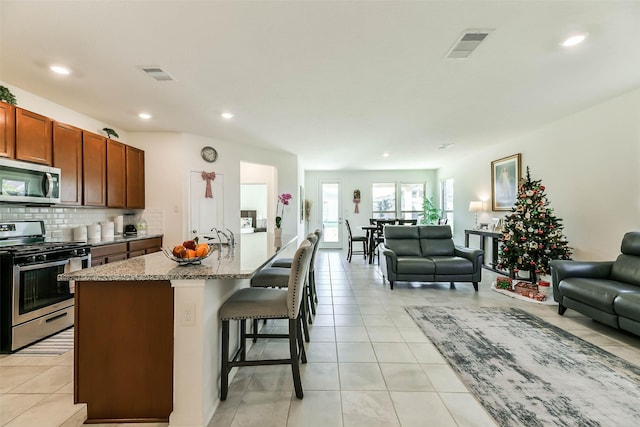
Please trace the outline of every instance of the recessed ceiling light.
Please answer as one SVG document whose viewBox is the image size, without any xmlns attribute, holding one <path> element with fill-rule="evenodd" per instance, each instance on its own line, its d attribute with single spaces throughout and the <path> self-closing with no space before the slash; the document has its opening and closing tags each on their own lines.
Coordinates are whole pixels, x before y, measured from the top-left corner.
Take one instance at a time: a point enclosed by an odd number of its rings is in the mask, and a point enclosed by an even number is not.
<svg viewBox="0 0 640 427">
<path fill-rule="evenodd" d="M 139 118 L 146 120 L 147 120 L 152 118 L 152 115 L 148 113 L 146 113 L 142 112 L 144 113 L 139 113 Z"/>
<path fill-rule="evenodd" d="M 581 43 L 586 39 L 588 34 L 586 33 L 582 33 L 580 34 L 576 34 L 570 37 L 569 37 L 559 44 L 562 46 L 565 47 L 572 47 L 577 45 Z"/>
<path fill-rule="evenodd" d="M 442 143 L 444 144 L 440 144 L 437 148 L 441 150 L 445 150 L 451 148 L 456 144 L 453 143 Z"/>
<path fill-rule="evenodd" d="M 234 116 L 234 114 L 229 112 L 223 112 L 221 115 L 222 118 L 226 120 L 229 120 L 233 118 Z"/>
<path fill-rule="evenodd" d="M 71 70 L 63 66 L 57 65 L 52 65 L 50 68 L 52 71 L 58 74 L 65 75 L 69 75 L 71 72 Z"/>
<path fill-rule="evenodd" d="M 386 152 L 381 155 L 386 158 L 390 156 L 390 155 L 391 154 Z"/>
</svg>

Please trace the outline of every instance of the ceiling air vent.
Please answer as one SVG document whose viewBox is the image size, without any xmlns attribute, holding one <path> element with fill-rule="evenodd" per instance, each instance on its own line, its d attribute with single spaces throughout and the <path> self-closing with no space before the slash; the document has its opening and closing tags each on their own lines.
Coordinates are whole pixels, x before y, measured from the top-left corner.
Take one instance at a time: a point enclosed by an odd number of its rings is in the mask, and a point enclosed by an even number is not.
<svg viewBox="0 0 640 427">
<path fill-rule="evenodd" d="M 150 66 L 146 67 L 138 67 L 146 74 L 157 81 L 173 81 L 175 80 L 171 75 L 161 68 L 157 66 Z"/>
<path fill-rule="evenodd" d="M 467 59 L 471 54 L 486 38 L 492 30 L 466 30 L 447 55 L 447 59 Z"/>
</svg>

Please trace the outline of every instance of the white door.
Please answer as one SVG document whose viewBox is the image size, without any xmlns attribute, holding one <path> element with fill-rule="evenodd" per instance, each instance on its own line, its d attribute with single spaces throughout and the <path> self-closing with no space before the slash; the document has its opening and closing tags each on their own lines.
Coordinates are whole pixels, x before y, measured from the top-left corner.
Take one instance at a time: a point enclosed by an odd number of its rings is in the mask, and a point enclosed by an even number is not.
<svg viewBox="0 0 640 427">
<path fill-rule="evenodd" d="M 320 185 L 320 192 L 322 211 L 322 224 L 323 228 L 322 247 L 327 248 L 342 248 L 342 233 L 341 202 L 341 185 L 339 181 L 322 181 Z"/>
<path fill-rule="evenodd" d="M 205 243 L 209 242 L 204 236 L 216 236 L 216 232 L 211 230 L 217 229 L 228 234 L 226 230 L 224 219 L 224 175 L 220 174 L 216 175 L 215 179 L 210 183 L 212 196 L 211 198 L 206 197 L 206 180 L 202 178 L 202 172 L 198 171 L 191 171 L 189 178 L 190 182 L 189 201 L 189 227 L 190 239 L 199 236 L 201 243 Z"/>
</svg>

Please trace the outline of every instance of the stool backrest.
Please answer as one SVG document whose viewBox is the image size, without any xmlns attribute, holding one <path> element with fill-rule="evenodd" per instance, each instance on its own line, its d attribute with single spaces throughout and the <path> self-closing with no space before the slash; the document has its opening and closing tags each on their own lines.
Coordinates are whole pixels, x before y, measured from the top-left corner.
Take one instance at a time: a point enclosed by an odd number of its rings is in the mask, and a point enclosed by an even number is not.
<svg viewBox="0 0 640 427">
<path fill-rule="evenodd" d="M 320 229 L 316 229 L 313 234 L 317 237 L 317 239 L 314 245 L 312 253 L 312 256 L 309 269 L 310 273 L 313 273 L 315 269 L 314 264 L 315 266 L 315 259 L 317 251 L 319 247 L 322 235 L 322 231 Z"/>
<path fill-rule="evenodd" d="M 297 249 L 292 259 L 291 271 L 289 276 L 287 302 L 290 319 L 296 319 L 298 316 L 304 288 L 308 273 L 313 250 L 313 246 L 309 240 L 305 240 Z"/>
</svg>

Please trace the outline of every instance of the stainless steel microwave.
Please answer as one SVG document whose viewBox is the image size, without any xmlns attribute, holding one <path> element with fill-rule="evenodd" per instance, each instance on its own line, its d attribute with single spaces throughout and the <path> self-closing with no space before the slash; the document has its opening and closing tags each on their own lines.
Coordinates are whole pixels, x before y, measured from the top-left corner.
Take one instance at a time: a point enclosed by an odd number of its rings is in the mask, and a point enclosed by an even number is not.
<svg viewBox="0 0 640 427">
<path fill-rule="evenodd" d="M 17 161 L 0 157 L 0 202 L 36 203 L 51 204 L 55 204 L 60 203 L 60 191 L 61 169 L 53 167 Z"/>
</svg>

